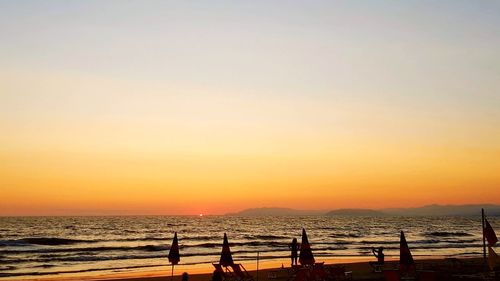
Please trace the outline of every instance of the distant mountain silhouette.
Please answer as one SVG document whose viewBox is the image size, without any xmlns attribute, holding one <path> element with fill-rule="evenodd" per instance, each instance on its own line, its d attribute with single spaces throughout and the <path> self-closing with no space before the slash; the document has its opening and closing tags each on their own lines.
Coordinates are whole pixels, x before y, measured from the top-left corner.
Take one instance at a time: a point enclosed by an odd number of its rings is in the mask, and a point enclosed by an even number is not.
<svg viewBox="0 0 500 281">
<path fill-rule="evenodd" d="M 279 208 L 266 207 L 262 208 L 256 208 L 246 209 L 239 212 L 226 214 L 230 216 L 303 216 L 318 215 L 322 215 L 327 211 L 321 210 L 300 210 L 288 208 Z"/>
<path fill-rule="evenodd" d="M 270 207 L 246 209 L 239 212 L 227 214 L 225 215 L 240 216 L 308 216 L 315 215 L 338 216 L 480 216 L 481 212 L 481 208 L 484 208 L 487 216 L 500 216 L 500 205 L 490 204 L 447 205 L 439 205 L 435 204 L 414 208 L 389 208 L 377 210 L 369 209 L 336 209 L 331 211 L 317 210 L 300 210 L 288 208 L 276 208 Z"/>
<path fill-rule="evenodd" d="M 477 216 L 481 214 L 481 208 L 484 208 L 487 215 L 492 216 L 500 216 L 500 205 L 488 204 L 480 204 L 458 205 L 439 205 L 435 204 L 416 208 L 392 208 L 380 210 L 387 214 L 393 215 L 404 216 L 449 216 Z"/>
</svg>

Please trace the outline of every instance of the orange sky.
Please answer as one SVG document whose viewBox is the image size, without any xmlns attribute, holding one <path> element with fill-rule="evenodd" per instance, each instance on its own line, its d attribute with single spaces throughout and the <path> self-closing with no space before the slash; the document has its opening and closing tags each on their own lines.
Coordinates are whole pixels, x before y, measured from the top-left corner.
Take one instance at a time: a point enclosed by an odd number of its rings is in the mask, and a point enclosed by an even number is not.
<svg viewBox="0 0 500 281">
<path fill-rule="evenodd" d="M 500 203 L 500 103 L 498 18 L 462 3 L 443 9 L 400 3 L 363 9 L 348 3 L 334 7 L 327 3 L 303 7 L 292 5 L 286 9 L 271 3 L 257 5 L 252 9 L 237 3 L 229 3 L 222 9 L 216 5 L 151 3 L 162 7 L 134 7 L 134 3 L 111 5 L 74 2 L 27 9 L 14 5 L 0 6 L 0 157 L 0 215 L 149 214 L 220 214 L 252 207 L 285 207 L 307 209 L 413 207 L 428 204 Z M 157 11 L 171 11 L 168 17 Z"/>
<path fill-rule="evenodd" d="M 184 87 L 174 90 L 162 84 L 146 85 L 141 83 L 81 77 L 77 80 L 65 75 L 30 78 L 25 85 L 6 74 L 1 87 L 4 92 L 15 88 L 21 92 L 29 90 L 34 83 L 40 96 L 27 94 L 25 98 L 55 104 L 54 108 L 38 118 L 2 119 L 2 135 L 0 177 L 2 189 L 1 215 L 88 214 L 218 214 L 250 207 L 277 206 L 304 209 L 330 209 L 348 207 L 374 208 L 416 206 L 432 203 L 453 204 L 491 202 L 500 204 L 500 160 L 500 135 L 497 128 L 472 124 L 475 120 L 459 119 L 435 121 L 434 113 L 400 119 L 407 114 L 398 108 L 385 105 L 361 105 L 353 103 L 331 104 L 305 99 L 289 101 L 268 99 L 260 101 L 242 95 L 225 98 L 214 93 L 207 96 L 195 94 L 199 90 Z M 126 103 L 127 110 L 117 113 L 82 116 L 73 112 L 85 107 L 106 106 L 108 112 L 122 111 Z M 167 101 L 159 92 L 183 93 Z M 73 97 L 60 97 L 59 92 L 71 92 Z M 14 104 L 16 97 L 2 97 Z M 147 99 L 139 89 L 148 93 Z M 85 96 L 79 91 L 93 93 Z M 69 108 L 58 110 L 60 106 Z"/>
</svg>

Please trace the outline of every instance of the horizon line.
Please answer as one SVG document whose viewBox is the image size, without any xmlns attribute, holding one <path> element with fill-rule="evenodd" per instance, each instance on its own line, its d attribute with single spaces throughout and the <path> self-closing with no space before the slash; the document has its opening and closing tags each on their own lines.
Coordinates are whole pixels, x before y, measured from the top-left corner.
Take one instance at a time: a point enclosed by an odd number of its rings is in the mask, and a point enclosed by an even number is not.
<svg viewBox="0 0 500 281">
<path fill-rule="evenodd" d="M 79 212 L 71 215 L 71 210 L 68 210 L 68 214 L 43 214 L 39 215 L 35 214 L 18 214 L 20 215 L 12 214 L 0 214 L 0 217 L 78 217 L 114 217 L 118 216 L 123 217 L 128 217 L 139 216 L 143 217 L 150 216 L 160 216 L 193 217 L 220 216 L 233 215 L 237 215 L 237 214 L 247 210 L 270 209 L 285 209 L 293 211 L 308 212 L 325 212 L 325 213 L 337 210 L 365 210 L 376 211 L 400 209 L 415 209 L 432 206 L 451 207 L 482 206 L 500 206 L 500 203 L 493 203 L 477 203 L 455 204 L 444 204 L 434 203 L 422 205 L 415 207 L 400 207 L 374 208 L 342 208 L 320 209 L 298 209 L 287 207 L 271 207 L 267 206 L 263 207 L 252 207 L 219 214 L 215 213 L 172 214 L 160 213 L 149 213 L 151 214 L 143 213 L 114 213 L 110 212 L 101 214 L 91 211 L 87 214 L 82 210 L 77 211 Z"/>
</svg>

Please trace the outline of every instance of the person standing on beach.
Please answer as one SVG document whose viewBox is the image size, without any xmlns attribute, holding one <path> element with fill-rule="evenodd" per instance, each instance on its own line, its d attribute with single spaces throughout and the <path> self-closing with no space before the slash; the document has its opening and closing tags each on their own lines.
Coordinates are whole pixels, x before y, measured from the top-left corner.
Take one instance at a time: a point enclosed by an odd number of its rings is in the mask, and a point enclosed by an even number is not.
<svg viewBox="0 0 500 281">
<path fill-rule="evenodd" d="M 385 256 L 383 252 L 384 248 L 383 247 L 379 247 L 378 249 L 372 247 L 372 251 L 374 255 L 377 259 L 377 262 L 369 262 L 370 266 L 375 270 L 376 270 L 376 268 L 384 265 L 384 262 Z"/>
<path fill-rule="evenodd" d="M 289 246 L 289 247 L 291 250 L 291 265 L 297 265 L 298 253 L 298 246 L 297 239 L 295 238 L 293 238 L 292 242 Z"/>
</svg>

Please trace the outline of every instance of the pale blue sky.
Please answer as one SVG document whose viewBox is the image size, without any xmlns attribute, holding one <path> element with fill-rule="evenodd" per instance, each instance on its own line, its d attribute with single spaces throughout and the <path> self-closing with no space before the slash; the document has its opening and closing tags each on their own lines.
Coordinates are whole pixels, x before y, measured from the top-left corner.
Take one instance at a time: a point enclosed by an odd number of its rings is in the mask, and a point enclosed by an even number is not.
<svg viewBox="0 0 500 281">
<path fill-rule="evenodd" d="M 222 84 L 240 88 L 271 90 L 278 95 L 328 95 L 334 92 L 349 92 L 363 98 L 374 95 L 389 99 L 431 102 L 483 102 L 486 107 L 493 100 L 498 103 L 497 95 L 500 66 L 500 3 L 495 1 L 206 1 L 0 1 L 0 57 L 2 69 L 17 68 L 94 74 L 129 79 L 140 79 L 192 83 L 217 87 Z"/>
<path fill-rule="evenodd" d="M 61 73 L 74 76 L 87 75 L 119 80 L 155 82 L 210 89 L 224 96 L 241 95 L 258 99 L 286 99 L 300 103 L 303 98 L 338 104 L 343 102 L 406 108 L 410 114 L 430 113 L 432 118 L 470 118 L 499 124 L 500 99 L 500 3 L 495 1 L 192 1 L 0 1 L 0 70 L 4 72 Z M 7 102 L 15 97 L 3 92 L 5 109 L 14 108 Z M 80 107 L 85 111 L 86 105 L 83 101 Z M 439 110 L 445 113 L 434 116 Z"/>
</svg>

